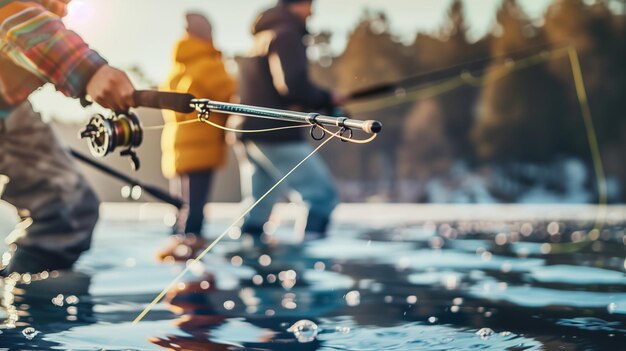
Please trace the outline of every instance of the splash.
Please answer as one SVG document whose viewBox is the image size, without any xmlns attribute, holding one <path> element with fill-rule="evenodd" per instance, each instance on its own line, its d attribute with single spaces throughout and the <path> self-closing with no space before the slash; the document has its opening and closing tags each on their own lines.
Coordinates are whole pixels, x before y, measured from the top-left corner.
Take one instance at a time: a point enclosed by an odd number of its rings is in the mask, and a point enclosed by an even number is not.
<svg viewBox="0 0 626 351">
<path fill-rule="evenodd" d="M 300 320 L 291 326 L 287 331 L 293 333 L 297 340 L 301 343 L 306 343 L 311 342 L 315 340 L 318 334 L 319 330 L 317 324 L 309 320 Z"/>
<path fill-rule="evenodd" d="M 490 338 L 494 333 L 494 332 L 492 329 L 488 328 L 483 328 L 479 330 L 475 333 L 475 334 L 481 338 L 481 339 L 486 340 Z"/>
<path fill-rule="evenodd" d="M 22 332 L 22 333 L 26 339 L 31 340 L 35 338 L 40 332 L 35 329 L 36 328 L 30 327 L 26 327 Z"/>
</svg>

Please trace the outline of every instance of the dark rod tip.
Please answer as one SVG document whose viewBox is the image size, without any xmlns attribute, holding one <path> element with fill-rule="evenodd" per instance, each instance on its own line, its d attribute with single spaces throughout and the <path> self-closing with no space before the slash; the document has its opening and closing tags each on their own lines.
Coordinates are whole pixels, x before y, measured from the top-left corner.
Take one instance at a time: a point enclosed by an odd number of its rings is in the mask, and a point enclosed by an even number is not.
<svg viewBox="0 0 626 351">
<path fill-rule="evenodd" d="M 378 134 L 382 129 L 382 123 L 378 121 L 372 120 L 368 120 L 370 121 L 366 121 L 364 131 L 370 133 L 374 134 Z"/>
</svg>

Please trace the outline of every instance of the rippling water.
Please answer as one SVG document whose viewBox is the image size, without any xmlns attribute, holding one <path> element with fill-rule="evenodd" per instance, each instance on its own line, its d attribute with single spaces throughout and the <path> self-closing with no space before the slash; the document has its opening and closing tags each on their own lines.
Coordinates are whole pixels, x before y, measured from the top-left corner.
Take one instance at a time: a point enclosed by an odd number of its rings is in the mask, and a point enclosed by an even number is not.
<svg viewBox="0 0 626 351">
<path fill-rule="evenodd" d="M 23 276 L 18 283 L 8 279 L 2 285 L 0 349 L 31 350 L 361 350 L 626 350 L 626 244 L 623 223 L 612 223 L 591 243 L 580 241 L 591 228 L 590 223 L 560 222 L 497 222 L 426 223 L 390 228 L 375 228 L 335 225 L 328 239 L 300 246 L 288 245 L 245 251 L 236 240 L 223 241 L 197 266 L 138 325 L 130 323 L 182 268 L 179 264 L 156 264 L 153 253 L 165 242 L 167 229 L 155 223 L 111 221 L 100 223 L 92 250 L 81 259 L 75 273 Z M 220 232 L 224 225 L 212 224 L 211 232 Z M 279 235 L 286 236 L 287 228 L 280 228 Z"/>
</svg>

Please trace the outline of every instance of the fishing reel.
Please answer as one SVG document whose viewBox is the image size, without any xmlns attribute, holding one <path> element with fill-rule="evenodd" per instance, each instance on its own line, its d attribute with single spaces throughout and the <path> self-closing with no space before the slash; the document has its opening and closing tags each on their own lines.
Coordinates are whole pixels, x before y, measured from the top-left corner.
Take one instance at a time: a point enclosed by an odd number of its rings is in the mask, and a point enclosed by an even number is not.
<svg viewBox="0 0 626 351">
<path fill-rule="evenodd" d="M 141 123 L 137 115 L 131 112 L 114 114 L 107 117 L 100 114 L 94 115 L 89 121 L 83 130 L 81 130 L 79 136 L 83 139 L 87 139 L 88 144 L 91 154 L 95 157 L 101 158 L 113 152 L 118 148 L 123 148 L 119 155 L 129 157 L 133 170 L 138 170 L 140 166 L 140 162 L 134 149 L 142 144 L 143 136 L 143 131 Z"/>
</svg>

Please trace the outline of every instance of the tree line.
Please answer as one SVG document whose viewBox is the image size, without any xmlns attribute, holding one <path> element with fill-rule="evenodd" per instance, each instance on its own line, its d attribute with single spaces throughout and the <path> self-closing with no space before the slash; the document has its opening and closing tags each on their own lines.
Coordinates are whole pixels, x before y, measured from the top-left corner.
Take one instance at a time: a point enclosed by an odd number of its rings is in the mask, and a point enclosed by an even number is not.
<svg viewBox="0 0 626 351">
<path fill-rule="evenodd" d="M 392 178 L 424 180 L 448 172 L 455 161 L 461 159 L 477 168 L 488 165 L 520 162 L 548 164 L 557 158 L 577 157 L 590 165 L 591 159 L 588 137 L 589 128 L 583 121 L 568 51 L 558 57 L 550 54 L 564 48 L 574 48 L 578 55 L 595 129 L 607 175 L 619 180 L 626 189 L 626 166 L 623 161 L 626 147 L 626 16 L 611 11 L 608 1 L 556 0 L 549 6 L 542 18 L 532 20 L 515 0 L 503 0 L 496 16 L 497 24 L 491 32 L 477 41 L 469 41 L 462 0 L 454 0 L 448 11 L 446 21 L 436 33 L 417 33 L 412 43 L 402 43 L 390 29 L 390 20 L 382 13 L 366 12 L 350 36 L 344 52 L 333 57 L 328 49 L 329 34 L 322 34 L 313 39 L 318 56 L 312 67 L 313 77 L 322 84 L 350 92 L 457 67 L 458 71 L 452 70 L 449 79 L 468 73 L 468 82 L 441 94 L 365 112 L 364 116 L 382 119 L 386 128 L 375 148 L 385 151 L 372 159 L 375 150 L 363 148 L 360 152 L 370 155 L 359 162 L 339 160 L 332 166 L 349 178 L 356 167 L 365 178 L 379 176 L 380 167 L 391 167 Z M 544 58 L 530 65 L 509 70 L 526 56 Z M 426 89 L 446 78 L 439 76 L 435 82 L 422 81 L 418 88 Z M 376 168 L 371 162 L 384 163 Z"/>
</svg>

